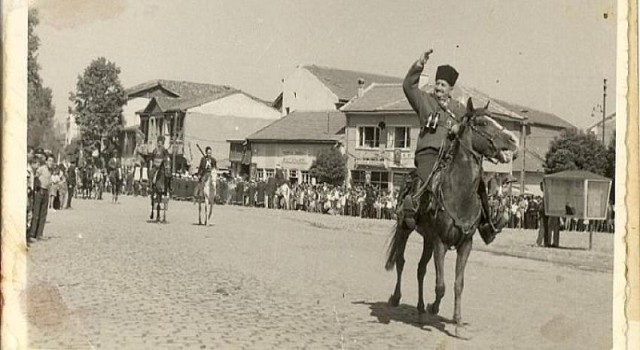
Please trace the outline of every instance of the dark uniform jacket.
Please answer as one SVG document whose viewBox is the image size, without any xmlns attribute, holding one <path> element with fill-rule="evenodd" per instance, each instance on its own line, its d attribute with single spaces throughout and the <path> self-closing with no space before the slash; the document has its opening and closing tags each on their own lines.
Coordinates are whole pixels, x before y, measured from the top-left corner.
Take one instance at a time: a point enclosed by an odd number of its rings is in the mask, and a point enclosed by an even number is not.
<svg viewBox="0 0 640 350">
<path fill-rule="evenodd" d="M 212 157 L 205 156 L 201 158 L 200 164 L 198 168 L 198 175 L 201 179 L 207 169 L 217 168 L 217 163 L 216 159 Z M 207 167 L 207 161 L 211 162 L 209 167 Z"/>
<path fill-rule="evenodd" d="M 409 70 L 403 82 L 403 90 L 410 104 L 419 117 L 421 129 L 416 146 L 416 154 L 424 150 L 430 148 L 439 150 L 443 142 L 447 137 L 449 131 L 453 124 L 459 122 L 460 118 L 466 113 L 466 108 L 460 103 L 452 99 L 449 102 L 447 110 L 441 106 L 434 94 L 425 92 L 419 88 L 419 79 L 424 67 L 417 60 Z M 437 124 L 434 123 L 437 118 Z"/>
<path fill-rule="evenodd" d="M 71 187 L 76 186 L 76 168 L 72 163 L 67 170 L 66 179 L 68 187 Z"/>
</svg>

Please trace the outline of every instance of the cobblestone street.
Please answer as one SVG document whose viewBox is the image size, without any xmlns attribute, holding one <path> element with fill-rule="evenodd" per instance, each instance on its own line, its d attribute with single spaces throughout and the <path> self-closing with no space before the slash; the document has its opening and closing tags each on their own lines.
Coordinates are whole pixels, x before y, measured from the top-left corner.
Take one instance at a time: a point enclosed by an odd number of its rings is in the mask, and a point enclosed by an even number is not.
<svg viewBox="0 0 640 350">
<path fill-rule="evenodd" d="M 392 222 L 231 206 L 215 206 L 212 227 L 197 226 L 197 204 L 171 201 L 166 224 L 149 223 L 148 199 L 123 197 L 120 204 L 111 204 L 108 193 L 102 201 L 74 200 L 74 209 L 49 213 L 45 241 L 34 243 L 29 251 L 27 305 L 31 348 L 60 349 L 204 349 L 249 348 L 442 349 L 607 349 L 611 347 L 612 273 L 606 269 L 585 268 L 605 254 L 596 250 L 592 252 L 554 250 L 553 254 L 566 257 L 552 262 L 512 256 L 500 242 L 516 242 L 524 247 L 533 242 L 534 233 L 507 232 L 488 248 L 478 239 L 467 268 L 462 310 L 471 340 L 453 338 L 455 327 L 449 320 L 453 313 L 453 283 L 455 252 L 449 252 L 446 261 L 447 293 L 442 303 L 441 316 L 419 319 L 415 306 L 417 302 L 416 266 L 422 246 L 420 237 L 414 233 L 407 250 L 401 306 L 392 309 L 385 304 L 395 285 L 395 272 L 384 271 L 384 256 Z M 425 301 L 433 301 L 434 268 L 430 262 L 425 282 Z M 596 248 L 614 237 L 596 236 Z M 568 258 L 575 257 L 584 262 L 564 263 Z M 491 248 L 504 251 L 478 251 Z"/>
</svg>

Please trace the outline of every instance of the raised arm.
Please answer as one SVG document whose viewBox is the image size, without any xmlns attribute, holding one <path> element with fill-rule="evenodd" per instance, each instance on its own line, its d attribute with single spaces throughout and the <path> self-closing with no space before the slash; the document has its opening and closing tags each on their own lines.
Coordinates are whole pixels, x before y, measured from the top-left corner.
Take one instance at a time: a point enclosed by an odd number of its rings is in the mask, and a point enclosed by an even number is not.
<svg viewBox="0 0 640 350">
<path fill-rule="evenodd" d="M 429 50 L 422 55 L 410 68 L 403 82 L 403 90 L 411 106 L 418 115 L 421 125 L 425 124 L 429 114 L 433 111 L 429 103 L 430 96 L 419 88 L 419 80 L 422 72 L 432 50 Z"/>
</svg>

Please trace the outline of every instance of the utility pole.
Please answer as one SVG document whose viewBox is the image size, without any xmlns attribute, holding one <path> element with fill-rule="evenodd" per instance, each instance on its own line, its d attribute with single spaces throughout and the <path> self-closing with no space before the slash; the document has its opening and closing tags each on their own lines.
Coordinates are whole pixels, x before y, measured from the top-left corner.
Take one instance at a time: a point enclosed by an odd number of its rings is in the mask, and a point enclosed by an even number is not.
<svg viewBox="0 0 640 350">
<path fill-rule="evenodd" d="M 607 79 L 605 78 L 604 80 L 603 91 L 602 118 L 603 116 L 602 123 L 602 140 L 603 146 L 607 147 L 606 146 L 605 141 L 605 129 L 606 109 L 606 99 Z"/>
<path fill-rule="evenodd" d="M 175 112 L 173 118 L 173 144 L 172 146 L 173 150 L 172 169 L 172 173 L 176 173 L 176 157 L 178 138 L 178 133 L 177 129 L 178 121 L 178 112 Z"/>
<path fill-rule="evenodd" d="M 527 123 L 526 120 L 522 122 L 522 132 L 521 130 L 522 136 L 522 167 L 520 177 L 520 194 L 523 195 L 525 194 L 525 182 L 526 160 L 526 127 Z M 523 111 L 524 114 L 527 111 Z"/>
</svg>

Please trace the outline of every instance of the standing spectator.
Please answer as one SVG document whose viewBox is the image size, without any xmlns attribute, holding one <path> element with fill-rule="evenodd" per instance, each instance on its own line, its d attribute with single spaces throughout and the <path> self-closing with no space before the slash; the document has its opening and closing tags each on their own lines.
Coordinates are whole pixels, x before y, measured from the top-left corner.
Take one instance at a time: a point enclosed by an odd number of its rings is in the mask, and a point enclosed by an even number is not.
<svg viewBox="0 0 640 350">
<path fill-rule="evenodd" d="M 305 202 L 306 196 L 305 197 L 306 192 L 304 186 L 301 184 L 297 186 L 296 193 L 297 197 L 296 206 L 296 210 L 306 210 L 305 206 Z"/>
<path fill-rule="evenodd" d="M 518 207 L 517 200 L 513 200 L 510 206 L 510 211 L 511 215 L 510 216 L 510 225 L 508 225 L 512 228 L 517 228 L 519 223 L 519 212 Z"/>
<path fill-rule="evenodd" d="M 57 206 L 53 206 L 56 210 L 60 209 L 64 209 L 65 204 L 67 199 L 66 199 L 68 191 L 67 188 L 66 169 L 64 165 L 60 165 L 58 169 L 58 174 L 60 177 L 60 181 L 58 187 L 58 201 Z"/>
<path fill-rule="evenodd" d="M 256 202 L 256 206 L 260 207 L 265 206 L 265 183 L 263 180 L 259 180 L 257 184 L 256 189 L 256 195 L 257 199 Z"/>
<path fill-rule="evenodd" d="M 28 247 L 32 241 L 29 233 L 32 222 L 34 199 L 34 182 L 35 172 L 39 164 L 38 158 L 35 156 L 33 147 L 29 147 L 27 155 L 27 199 L 26 228 L 26 242 Z"/>
<path fill-rule="evenodd" d="M 610 201 L 607 206 L 607 211 L 606 228 L 606 232 L 610 233 L 614 233 L 615 231 L 615 207 L 611 201 Z"/>
<path fill-rule="evenodd" d="M 519 228 L 521 229 L 525 229 L 525 215 L 527 211 L 528 204 L 527 200 L 525 196 L 522 196 L 518 204 L 519 224 Z"/>
<path fill-rule="evenodd" d="M 51 183 L 49 191 L 50 198 L 49 203 L 49 209 L 51 209 L 55 212 L 57 206 L 59 209 L 59 189 L 61 181 L 61 176 L 60 178 L 59 170 L 57 165 L 53 165 L 51 172 Z M 58 205 L 53 206 L 57 203 Z"/>
<path fill-rule="evenodd" d="M 68 169 L 67 168 L 67 173 L 66 177 L 67 181 L 67 198 L 65 208 L 67 209 L 71 208 L 71 203 L 75 192 L 76 182 L 76 173 L 75 160 L 72 160 Z"/>
<path fill-rule="evenodd" d="M 34 201 L 32 221 L 30 229 L 30 234 L 32 238 L 40 240 L 43 239 L 44 227 L 46 220 L 48 208 L 49 192 L 51 184 L 51 170 L 53 167 L 54 159 L 53 155 L 45 156 L 43 152 L 39 152 L 40 161 L 39 166 L 35 172 Z"/>
</svg>

